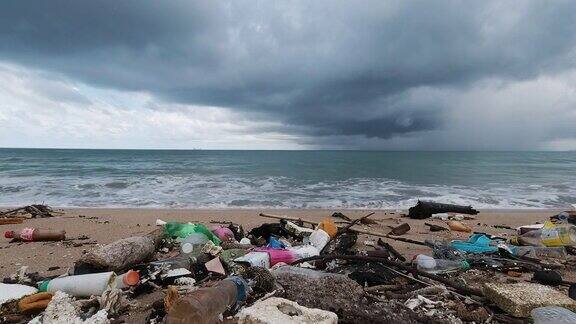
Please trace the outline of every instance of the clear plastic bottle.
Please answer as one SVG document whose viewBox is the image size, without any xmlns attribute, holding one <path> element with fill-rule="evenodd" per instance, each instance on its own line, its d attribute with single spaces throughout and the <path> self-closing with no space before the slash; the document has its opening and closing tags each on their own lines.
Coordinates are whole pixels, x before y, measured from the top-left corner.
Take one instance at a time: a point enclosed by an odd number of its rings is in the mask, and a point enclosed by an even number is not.
<svg viewBox="0 0 576 324">
<path fill-rule="evenodd" d="M 564 247 L 554 247 L 532 246 L 517 246 L 512 249 L 513 253 L 518 256 L 524 256 L 532 258 L 550 258 L 561 259 L 565 260 L 567 257 L 567 253 Z"/>
<path fill-rule="evenodd" d="M 517 245 L 542 246 L 554 247 L 563 246 L 576 246 L 576 226 L 568 223 L 563 223 L 555 224 L 547 221 L 541 229 L 529 231 L 519 236 L 514 237 L 511 241 L 512 244 Z"/>
<path fill-rule="evenodd" d="M 556 306 L 549 306 L 545 307 L 536 308 L 531 311 L 531 316 L 533 320 L 534 324 L 567 324 L 576 323 L 576 314 L 573 312 L 565 308 Z"/>
<path fill-rule="evenodd" d="M 180 245 L 181 251 L 182 253 L 187 254 L 197 250 L 200 250 L 209 239 L 205 234 L 201 233 L 192 233 L 182 241 Z"/>
<path fill-rule="evenodd" d="M 416 264 L 417 269 L 425 272 L 434 274 L 455 272 L 469 269 L 470 265 L 465 261 L 459 261 L 440 259 L 435 259 L 432 257 L 420 254 L 414 258 L 413 263 Z"/>
<path fill-rule="evenodd" d="M 182 298 L 169 310 L 165 320 L 166 324 L 193 324 L 209 324 L 216 323 L 219 316 L 228 308 L 236 304 L 236 302 L 245 299 L 247 286 L 246 282 L 238 277 L 233 277 L 221 281 L 210 287 L 201 288 Z"/>
<path fill-rule="evenodd" d="M 542 229 L 538 229 L 536 230 L 529 231 L 521 235 L 516 236 L 510 239 L 510 243 L 514 245 L 523 246 L 543 246 L 542 239 L 541 240 L 542 234 Z"/>
</svg>

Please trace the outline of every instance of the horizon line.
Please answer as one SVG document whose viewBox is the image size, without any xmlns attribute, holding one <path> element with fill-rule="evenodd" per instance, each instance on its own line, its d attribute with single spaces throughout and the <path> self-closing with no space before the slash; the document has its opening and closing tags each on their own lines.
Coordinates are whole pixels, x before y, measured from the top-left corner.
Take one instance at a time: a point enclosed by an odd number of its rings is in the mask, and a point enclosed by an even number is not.
<svg viewBox="0 0 576 324">
<path fill-rule="evenodd" d="M 441 149 L 437 150 L 431 149 L 411 149 L 407 150 L 389 149 L 340 149 L 328 148 L 324 149 L 320 148 L 306 149 L 280 149 L 276 148 L 272 149 L 221 149 L 199 148 L 126 148 L 83 148 L 39 147 L 0 147 L 0 150 L 81 150 L 102 151 L 106 150 L 111 151 L 338 151 L 361 152 L 567 152 L 565 153 L 576 152 L 575 150 L 539 150 L 493 149 L 483 150 L 447 149 Z"/>
</svg>

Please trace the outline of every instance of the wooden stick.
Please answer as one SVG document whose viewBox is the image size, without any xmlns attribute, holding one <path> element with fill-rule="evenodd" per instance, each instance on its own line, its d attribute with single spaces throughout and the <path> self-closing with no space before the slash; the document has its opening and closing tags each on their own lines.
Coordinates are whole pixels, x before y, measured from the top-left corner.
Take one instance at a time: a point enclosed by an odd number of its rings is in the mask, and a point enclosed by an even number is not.
<svg viewBox="0 0 576 324">
<path fill-rule="evenodd" d="M 389 244 L 385 242 L 380 238 L 379 239 L 377 243 L 380 246 L 384 248 L 388 251 L 398 259 L 403 262 L 407 261 L 406 260 L 404 256 L 397 251 L 394 247 Z"/>
<path fill-rule="evenodd" d="M 387 234 L 380 233 L 356 228 L 348 228 L 348 230 L 353 231 L 357 233 L 375 236 L 378 237 L 386 238 L 404 242 L 409 243 L 425 246 L 428 245 L 424 242 L 398 237 L 394 237 Z M 319 224 L 315 222 L 308 221 L 293 217 L 282 215 L 283 216 L 261 213 L 260 212 L 259 216 L 268 218 L 279 219 L 284 219 L 292 221 L 299 221 L 316 226 Z M 363 217 L 364 218 L 371 216 L 373 214 L 370 214 Z M 339 227 L 343 229 L 348 227 Z"/>
<path fill-rule="evenodd" d="M 259 216 L 268 218 L 279 219 L 284 219 L 292 221 L 300 222 L 300 221 L 304 223 L 310 224 L 315 226 L 319 224 L 316 222 L 309 221 L 298 218 L 293 217 L 284 215 L 274 215 L 270 214 L 260 213 Z"/>
<path fill-rule="evenodd" d="M 375 286 L 367 287 L 364 288 L 364 291 L 369 292 L 383 291 L 396 290 L 402 289 L 404 286 L 405 285 L 397 284 L 387 285 L 383 284 L 385 285 L 379 285 Z"/>
<path fill-rule="evenodd" d="M 342 229 L 342 232 L 346 232 L 347 231 L 353 226 L 357 223 L 375 214 L 375 212 L 372 212 L 368 214 L 367 215 L 357 219 L 353 220 L 352 222 Z"/>
</svg>

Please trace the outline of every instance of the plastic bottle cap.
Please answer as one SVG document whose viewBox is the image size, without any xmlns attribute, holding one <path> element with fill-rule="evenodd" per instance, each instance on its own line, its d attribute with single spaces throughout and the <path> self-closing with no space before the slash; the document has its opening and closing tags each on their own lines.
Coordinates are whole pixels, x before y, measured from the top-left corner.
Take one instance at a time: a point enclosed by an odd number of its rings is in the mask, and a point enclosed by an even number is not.
<svg viewBox="0 0 576 324">
<path fill-rule="evenodd" d="M 139 283 L 140 279 L 140 276 L 138 272 L 136 271 L 131 270 L 126 273 L 125 274 L 122 279 L 125 285 L 129 286 L 133 286 Z"/>
<path fill-rule="evenodd" d="M 4 232 L 5 239 L 6 238 L 13 238 L 14 236 L 14 232 L 12 230 L 8 230 Z"/>
<path fill-rule="evenodd" d="M 187 242 L 183 244 L 182 243 L 181 249 L 183 253 L 187 254 L 192 252 L 193 250 L 193 244 Z"/>
<path fill-rule="evenodd" d="M 39 286 L 38 289 L 41 292 L 46 292 L 48 290 L 49 280 L 44 280 L 46 281 L 42 281 Z"/>
</svg>

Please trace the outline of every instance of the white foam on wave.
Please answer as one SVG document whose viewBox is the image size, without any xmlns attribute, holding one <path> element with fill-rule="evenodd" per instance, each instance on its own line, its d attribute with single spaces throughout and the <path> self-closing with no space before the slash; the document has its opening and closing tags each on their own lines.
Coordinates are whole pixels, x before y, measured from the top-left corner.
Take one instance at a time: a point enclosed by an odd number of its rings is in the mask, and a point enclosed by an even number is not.
<svg viewBox="0 0 576 324">
<path fill-rule="evenodd" d="M 358 178 L 335 181 L 323 181 L 313 182 L 287 177 L 238 177 L 226 175 L 192 175 L 182 176 L 165 174 L 160 176 L 72 177 L 61 177 L 57 179 L 46 177 L 7 177 L 0 179 L 0 205 L 9 206 L 43 202 L 54 206 L 71 207 L 137 207 L 160 208 L 327 208 L 384 209 L 406 208 L 414 205 L 419 199 L 467 205 L 485 209 L 566 208 L 576 201 L 576 191 L 570 183 L 545 185 L 515 184 L 511 185 L 495 184 L 475 187 L 471 186 L 413 185 L 389 179 Z"/>
</svg>

